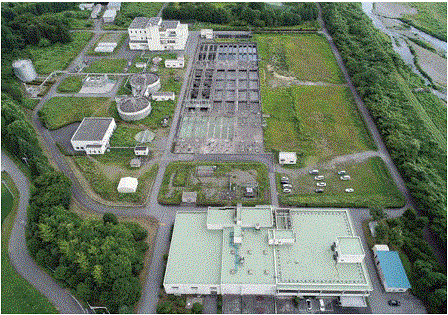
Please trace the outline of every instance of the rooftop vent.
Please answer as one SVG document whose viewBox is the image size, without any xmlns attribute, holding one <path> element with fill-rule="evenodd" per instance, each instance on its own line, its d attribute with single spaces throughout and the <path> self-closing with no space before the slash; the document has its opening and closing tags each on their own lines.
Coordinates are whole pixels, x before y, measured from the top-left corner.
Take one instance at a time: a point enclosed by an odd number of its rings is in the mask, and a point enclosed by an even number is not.
<svg viewBox="0 0 448 315">
<path fill-rule="evenodd" d="M 250 269 L 248 269 L 247 272 L 249 275 L 253 275 L 253 271 Z"/>
<path fill-rule="evenodd" d="M 268 254 L 268 251 L 267 250 L 263 250 L 263 254 L 266 255 Z"/>
<path fill-rule="evenodd" d="M 233 255 L 235 254 L 235 250 L 233 249 L 231 249 L 230 254 Z"/>
<path fill-rule="evenodd" d="M 250 254 L 248 255 L 252 254 L 252 251 L 251 250 L 247 250 L 247 254 Z"/>
<path fill-rule="evenodd" d="M 239 264 L 244 264 L 244 257 L 240 257 L 239 262 Z"/>
<path fill-rule="evenodd" d="M 266 275 L 270 274 L 269 273 L 269 272 L 266 268 L 264 271 L 265 276 Z"/>
<path fill-rule="evenodd" d="M 332 242 L 334 243 L 331 245 L 331 250 L 334 251 L 335 251 L 336 247 L 336 242 Z"/>
<path fill-rule="evenodd" d="M 231 273 L 232 275 L 236 273 L 236 270 L 234 269 L 230 269 L 229 273 L 230 271 L 230 275 Z"/>
</svg>

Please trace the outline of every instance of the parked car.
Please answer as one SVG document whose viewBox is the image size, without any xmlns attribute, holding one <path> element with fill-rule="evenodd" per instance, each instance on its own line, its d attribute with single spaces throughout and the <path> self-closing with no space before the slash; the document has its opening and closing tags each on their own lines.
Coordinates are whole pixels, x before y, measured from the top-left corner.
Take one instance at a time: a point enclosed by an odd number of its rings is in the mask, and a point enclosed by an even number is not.
<svg viewBox="0 0 448 315">
<path fill-rule="evenodd" d="M 344 190 L 346 191 L 344 192 L 350 193 L 354 192 L 354 189 L 352 188 L 348 188 Z"/>
<path fill-rule="evenodd" d="M 388 303 L 390 306 L 399 306 L 401 305 L 400 301 L 396 300 L 389 300 Z"/>
<path fill-rule="evenodd" d="M 319 176 L 316 176 L 315 175 L 314 180 L 323 180 L 324 179 L 324 175 L 317 175 Z"/>
<path fill-rule="evenodd" d="M 323 312 L 325 311 L 325 304 L 323 299 L 319 299 L 320 311 Z"/>
<path fill-rule="evenodd" d="M 345 170 L 341 170 L 340 172 L 339 170 L 337 174 L 340 175 L 346 175 L 346 171 Z"/>
<path fill-rule="evenodd" d="M 343 180 L 350 180 L 351 179 L 349 175 L 343 175 L 345 176 L 341 176 L 340 179 Z"/>
<path fill-rule="evenodd" d="M 324 190 L 320 188 L 314 190 L 316 191 L 314 192 L 319 193 L 323 193 Z"/>
<path fill-rule="evenodd" d="M 290 188 L 284 188 L 283 191 L 283 193 L 291 193 L 292 192 Z"/>
<path fill-rule="evenodd" d="M 285 176 L 283 177 L 281 177 L 281 182 L 282 184 L 289 183 L 289 178 Z"/>
<path fill-rule="evenodd" d="M 309 173 L 311 175 L 317 175 L 319 171 L 316 169 L 312 170 L 310 170 Z"/>
<path fill-rule="evenodd" d="M 286 184 L 282 184 L 283 188 L 290 188 L 291 190 L 292 186 L 292 185 L 288 183 Z"/>
<path fill-rule="evenodd" d="M 310 310 L 312 309 L 312 303 L 310 299 L 307 299 L 306 302 L 307 309 Z"/>
<path fill-rule="evenodd" d="M 317 185 L 315 186 L 320 187 L 326 187 L 326 183 L 324 182 L 319 182 L 315 184 Z"/>
</svg>

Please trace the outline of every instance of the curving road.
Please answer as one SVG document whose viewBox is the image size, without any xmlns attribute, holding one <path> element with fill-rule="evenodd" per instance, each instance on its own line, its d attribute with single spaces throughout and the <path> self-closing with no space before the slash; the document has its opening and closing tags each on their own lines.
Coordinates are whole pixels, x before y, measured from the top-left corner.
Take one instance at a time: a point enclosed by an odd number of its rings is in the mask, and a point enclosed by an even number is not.
<svg viewBox="0 0 448 315">
<path fill-rule="evenodd" d="M 48 99 L 57 95 L 56 91 L 57 87 L 66 75 L 62 75 L 40 101 L 33 112 L 32 122 L 43 140 L 43 147 L 50 159 L 54 161 L 57 167 L 71 179 L 73 196 L 79 203 L 85 207 L 101 213 L 110 212 L 135 216 L 154 216 L 159 222 L 159 229 L 157 234 L 149 270 L 138 307 L 138 313 L 155 313 L 158 300 L 158 295 L 163 278 L 164 263 L 163 256 L 169 249 L 169 234 L 178 207 L 171 207 L 159 205 L 157 201 L 158 194 L 166 167 L 170 162 L 181 160 L 246 161 L 256 161 L 264 164 L 268 167 L 272 204 L 278 205 L 275 177 L 275 165 L 272 154 L 203 155 L 178 155 L 170 152 L 180 116 L 181 105 L 188 81 L 184 81 L 178 100 L 165 148 L 159 161 L 159 169 L 154 182 L 150 198 L 146 205 L 134 207 L 107 206 L 91 199 L 82 188 L 67 162 L 65 157 L 61 155 L 55 143 L 48 130 L 43 126 L 38 118 L 38 112 Z M 40 286 L 59 307 L 63 313 L 80 313 L 79 305 L 68 302 L 64 305 L 61 300 L 69 300 L 51 278 L 38 268 L 29 257 L 25 261 L 19 257 L 15 257 L 15 252 L 26 255 L 27 253 L 24 241 L 24 227 L 17 223 L 27 215 L 23 211 L 22 216 L 18 216 L 14 227 L 15 233 L 11 240 L 13 263 L 16 268 L 23 271 L 32 270 L 31 274 L 42 274 L 49 278 L 44 281 L 31 275 L 25 276 L 36 287 Z M 326 29 L 321 17 L 321 12 L 319 6 L 319 22 L 354 97 L 359 110 L 378 148 L 378 152 L 368 154 L 378 155 L 384 160 L 395 182 L 406 198 L 406 206 L 414 204 L 402 178 L 395 167 L 374 123 L 352 83 L 343 63 L 342 59 Z M 199 37 L 198 32 L 190 32 L 190 34 L 185 53 L 190 56 L 185 76 L 188 78 L 192 68 L 193 56 Z M 100 24 L 95 21 L 94 36 L 74 61 L 68 66 L 67 71 L 71 72 L 79 62 L 83 60 L 87 51 L 96 41 L 102 32 L 98 26 Z M 15 180 L 19 187 L 25 180 L 22 174 L 14 171 L 10 174 L 17 174 Z M 29 192 L 29 182 L 23 188 L 23 200 L 28 200 Z M 366 214 L 366 209 L 351 210 L 356 219 L 362 212 L 363 218 Z M 392 216 L 400 215 L 404 208 L 387 211 Z M 10 161 L 2 152 L 2 160 L 11 168 Z M 118 88 L 118 83 L 113 92 L 108 94 L 111 98 Z M 26 209 L 26 205 L 22 205 L 22 209 Z M 199 208 L 190 208 L 194 211 Z"/>
</svg>

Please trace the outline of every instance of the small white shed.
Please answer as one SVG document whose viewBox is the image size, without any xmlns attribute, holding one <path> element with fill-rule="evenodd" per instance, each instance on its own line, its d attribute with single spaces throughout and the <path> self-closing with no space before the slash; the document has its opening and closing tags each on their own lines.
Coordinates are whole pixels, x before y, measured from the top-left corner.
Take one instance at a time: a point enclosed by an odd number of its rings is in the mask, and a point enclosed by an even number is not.
<svg viewBox="0 0 448 315">
<path fill-rule="evenodd" d="M 280 152 L 279 155 L 279 164 L 296 164 L 297 162 L 297 156 L 296 152 Z"/>
<path fill-rule="evenodd" d="M 122 178 L 121 178 L 117 188 L 117 191 L 121 193 L 135 193 L 137 189 L 138 183 L 138 182 L 137 178 L 129 177 L 124 177 Z"/>
</svg>

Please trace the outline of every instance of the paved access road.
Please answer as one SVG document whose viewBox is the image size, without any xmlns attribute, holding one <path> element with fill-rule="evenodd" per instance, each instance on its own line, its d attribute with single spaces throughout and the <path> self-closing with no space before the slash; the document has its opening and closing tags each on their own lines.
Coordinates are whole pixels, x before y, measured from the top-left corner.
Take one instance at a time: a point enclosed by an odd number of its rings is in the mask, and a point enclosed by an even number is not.
<svg viewBox="0 0 448 315">
<path fill-rule="evenodd" d="M 27 215 L 26 210 L 28 206 L 30 195 L 30 184 L 27 178 L 7 155 L 2 151 L 1 156 L 2 170 L 5 170 L 11 177 L 19 190 L 20 196 L 18 209 L 15 222 L 10 237 L 10 241 L 8 250 L 11 262 L 14 267 L 19 274 L 35 287 L 51 301 L 61 313 L 84 313 L 83 309 L 79 306 L 71 296 L 68 290 L 63 288 L 56 283 L 50 275 L 38 266 L 30 256 L 26 246 L 25 231 L 25 222 L 27 222 Z"/>
</svg>

